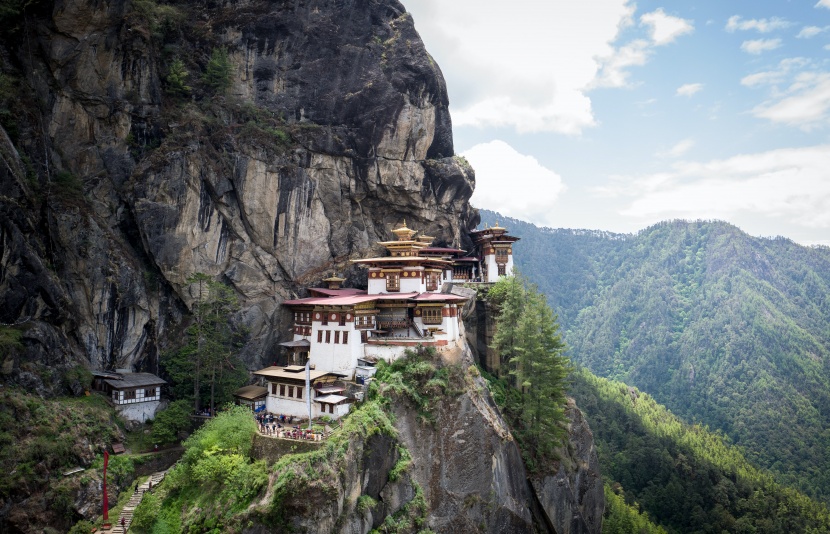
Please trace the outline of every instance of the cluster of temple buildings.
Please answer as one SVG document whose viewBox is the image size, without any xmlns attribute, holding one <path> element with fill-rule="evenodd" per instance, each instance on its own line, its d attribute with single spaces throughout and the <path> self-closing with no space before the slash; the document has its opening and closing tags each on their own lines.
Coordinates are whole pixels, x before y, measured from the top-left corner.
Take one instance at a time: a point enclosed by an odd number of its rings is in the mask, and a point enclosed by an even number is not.
<svg viewBox="0 0 830 534">
<path fill-rule="evenodd" d="M 434 238 L 408 228 L 405 222 L 392 231 L 396 239 L 379 243 L 389 252 L 385 256 L 351 260 L 367 269 L 367 290 L 340 287 L 344 280 L 333 275 L 325 280 L 326 288 L 309 288 L 310 297 L 286 301 L 282 304 L 293 312 L 293 340 L 280 344 L 288 350 L 288 365 L 268 367 L 255 372 L 267 386 L 249 386 L 237 393 L 237 401 L 277 414 L 307 417 L 311 400 L 311 417 L 325 415 L 336 418 L 346 414 L 355 399 L 353 384 L 362 384 L 371 378 L 378 360 L 391 361 L 403 355 L 406 349 L 421 346 L 446 347 L 460 342 L 464 335 L 460 311 L 468 297 L 450 292 L 454 284 L 495 282 L 500 276 L 513 274 L 512 244 L 519 240 L 497 225 L 471 234 L 476 247 L 473 256 L 461 249 L 431 246 Z"/>
<path fill-rule="evenodd" d="M 519 240 L 498 225 L 471 233 L 475 248 L 472 254 L 457 248 L 431 246 L 434 238 L 408 228 L 405 222 L 393 231 L 395 239 L 378 243 L 388 251 L 385 256 L 352 260 L 367 270 L 367 289 L 342 288 L 343 279 L 333 275 L 323 280 L 327 287 L 308 289 L 310 297 L 286 301 L 282 304 L 293 313 L 292 340 L 280 344 L 287 350 L 287 365 L 266 367 L 255 372 L 263 385 L 248 385 L 234 393 L 237 403 L 249 405 L 253 409 L 302 418 L 309 416 L 309 403 L 312 417 L 326 415 L 335 419 L 346 414 L 376 370 L 375 365 L 379 360 L 391 361 L 403 355 L 407 349 L 419 346 L 446 347 L 459 343 L 464 336 L 461 309 L 469 297 L 452 290 L 455 284 L 493 283 L 501 276 L 513 274 L 512 244 Z M 161 388 L 166 382 L 151 373 L 134 373 L 126 368 L 112 372 L 94 372 L 93 388 L 108 395 L 126 419 L 144 421 L 152 419 L 161 402 Z"/>
</svg>

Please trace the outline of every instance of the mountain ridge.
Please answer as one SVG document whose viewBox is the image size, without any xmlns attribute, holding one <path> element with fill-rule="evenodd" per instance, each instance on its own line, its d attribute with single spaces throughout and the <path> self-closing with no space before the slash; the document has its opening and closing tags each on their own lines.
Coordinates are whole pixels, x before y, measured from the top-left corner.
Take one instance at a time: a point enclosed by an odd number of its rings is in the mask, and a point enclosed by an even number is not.
<svg viewBox="0 0 830 534">
<path fill-rule="evenodd" d="M 748 459 L 776 473 L 778 479 L 826 502 L 828 498 L 830 458 L 830 335 L 830 248 L 805 247 L 785 238 L 753 238 L 727 222 L 673 221 L 656 224 L 635 234 L 609 234 L 577 231 L 535 230 L 533 226 L 481 209 L 482 221 L 497 218 L 521 239 L 515 253 L 517 268 L 543 291 L 559 315 L 572 359 L 600 376 L 621 380 L 649 393 L 686 421 L 705 423 L 745 449 Z"/>
</svg>

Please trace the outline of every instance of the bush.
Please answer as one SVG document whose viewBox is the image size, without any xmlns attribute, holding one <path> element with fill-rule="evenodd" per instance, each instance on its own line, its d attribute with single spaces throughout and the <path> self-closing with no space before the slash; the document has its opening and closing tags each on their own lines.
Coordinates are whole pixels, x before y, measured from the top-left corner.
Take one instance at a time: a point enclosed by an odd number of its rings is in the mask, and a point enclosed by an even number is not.
<svg viewBox="0 0 830 534">
<path fill-rule="evenodd" d="M 178 400 L 171 403 L 168 408 L 158 413 L 153 421 L 152 432 L 153 442 L 161 444 L 166 444 L 178 442 L 178 434 L 183 431 L 189 431 L 192 426 L 192 421 L 191 417 L 192 407 L 190 401 L 186 400 Z"/>
</svg>

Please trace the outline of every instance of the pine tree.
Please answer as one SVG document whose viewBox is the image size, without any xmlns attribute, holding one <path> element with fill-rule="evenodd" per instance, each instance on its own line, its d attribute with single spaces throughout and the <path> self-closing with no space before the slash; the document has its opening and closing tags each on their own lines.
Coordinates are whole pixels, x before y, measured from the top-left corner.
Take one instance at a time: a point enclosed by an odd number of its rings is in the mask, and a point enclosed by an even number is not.
<svg viewBox="0 0 830 534">
<path fill-rule="evenodd" d="M 513 386 L 513 391 L 506 394 L 503 409 L 521 446 L 530 469 L 553 458 L 555 449 L 561 442 L 564 435 L 566 379 L 570 370 L 569 361 L 564 354 L 566 348 L 560 334 L 556 317 L 547 304 L 544 296 L 522 278 L 514 275 L 500 279 L 488 293 L 488 300 L 498 308 L 493 346 L 499 353 L 502 366 L 498 373 Z"/>
<path fill-rule="evenodd" d="M 226 48 L 214 48 L 203 76 L 203 81 L 216 92 L 222 94 L 226 92 L 231 87 L 232 81 L 232 65 Z"/>
<path fill-rule="evenodd" d="M 186 82 L 189 74 L 183 61 L 177 58 L 171 64 L 166 79 L 167 84 L 165 89 L 167 93 L 176 96 L 185 96 L 189 95 L 192 89 Z"/>
<path fill-rule="evenodd" d="M 512 373 L 521 392 L 521 419 L 524 437 L 526 454 L 536 460 L 551 458 L 564 435 L 563 424 L 565 420 L 564 407 L 566 401 L 565 392 L 566 379 L 570 369 L 568 360 L 564 355 L 565 345 L 561 338 L 555 316 L 545 301 L 544 296 L 533 289 L 526 291 L 526 301 L 517 326 L 517 341 Z"/>
<path fill-rule="evenodd" d="M 197 273 L 187 278 L 194 301 L 192 307 L 192 322 L 186 331 L 186 342 L 179 350 L 167 356 L 162 363 L 173 382 L 173 391 L 176 396 L 184 397 L 191 386 L 195 411 L 199 413 L 203 396 L 207 396 L 212 413 L 217 404 L 230 399 L 230 393 L 245 382 L 247 374 L 237 354 L 238 348 L 247 332 L 233 327 L 229 318 L 238 308 L 238 299 L 232 289 L 202 273 Z"/>
<path fill-rule="evenodd" d="M 517 327 L 524 308 L 525 296 L 525 281 L 517 274 L 512 276 L 500 278 L 488 291 L 488 299 L 497 309 L 498 325 L 492 341 L 493 347 L 499 354 L 500 361 L 499 376 L 504 377 L 512 375 L 513 362 L 516 355 L 515 351 L 518 341 Z"/>
</svg>

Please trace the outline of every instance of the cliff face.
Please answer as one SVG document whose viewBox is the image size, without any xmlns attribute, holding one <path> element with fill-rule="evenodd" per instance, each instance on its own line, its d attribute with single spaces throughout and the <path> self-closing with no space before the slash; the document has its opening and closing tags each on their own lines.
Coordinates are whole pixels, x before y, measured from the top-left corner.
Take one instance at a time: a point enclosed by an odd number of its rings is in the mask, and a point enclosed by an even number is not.
<svg viewBox="0 0 830 534">
<path fill-rule="evenodd" d="M 136 367 L 155 370 L 158 350 L 176 334 L 191 299 L 185 279 L 201 271 L 233 285 L 244 305 L 235 320 L 250 328 L 252 337 L 243 354 L 251 368 L 274 358 L 275 346 L 289 325 L 280 312 L 280 302 L 334 270 L 359 280 L 347 259 L 369 253 L 401 219 L 446 243 L 463 243 L 477 216 L 467 203 L 474 185 L 473 171 L 453 158 L 451 126 L 443 77 L 422 44 L 404 7 L 396 1 L 328 2 L 248 2 L 156 5 L 152 2 L 59 0 L 28 11 L 16 34 L 5 39 L 1 65 L 14 95 L 12 121 L 5 121 L 14 138 L 1 134 L 0 199 L 0 323 L 17 324 L 24 336 L 3 367 L 6 378 L 52 394 L 60 388 L 37 369 L 56 368 L 87 360 L 92 368 Z M 201 80 L 213 50 L 226 49 L 231 63 L 231 85 L 222 95 Z M 184 62 L 192 92 L 187 98 L 168 95 L 170 65 L 178 58 Z"/>
</svg>

